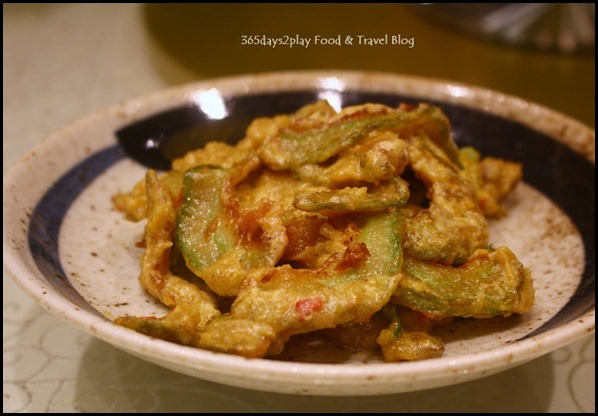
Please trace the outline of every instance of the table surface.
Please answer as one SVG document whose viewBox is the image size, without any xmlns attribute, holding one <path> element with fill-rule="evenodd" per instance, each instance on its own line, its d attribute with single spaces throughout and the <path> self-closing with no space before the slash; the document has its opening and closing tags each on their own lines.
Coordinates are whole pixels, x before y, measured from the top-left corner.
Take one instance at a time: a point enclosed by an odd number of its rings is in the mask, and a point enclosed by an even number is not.
<svg viewBox="0 0 598 416">
<path fill-rule="evenodd" d="M 134 4 L 4 4 L 3 9 L 3 156 L 4 170 L 43 138 L 71 121 L 119 101 L 199 79 L 250 72 L 299 69 L 367 69 L 420 75 L 457 81 L 495 89 L 541 103 L 594 126 L 595 98 L 595 55 L 562 55 L 508 47 L 449 30 L 424 19 L 412 6 L 391 4 L 198 5 Z M 73 328 L 47 313 L 21 292 L 4 271 L 3 286 L 4 391 L 3 408 L 5 412 L 186 412 L 466 412 L 595 412 L 595 341 L 594 334 L 562 349 L 502 373 L 471 382 L 438 389 L 379 397 L 308 397 L 250 391 L 191 378 L 142 361 Z M 400 45 L 276 48 L 241 45 L 242 35 L 293 36 L 399 36 L 413 40 L 413 46 Z"/>
</svg>

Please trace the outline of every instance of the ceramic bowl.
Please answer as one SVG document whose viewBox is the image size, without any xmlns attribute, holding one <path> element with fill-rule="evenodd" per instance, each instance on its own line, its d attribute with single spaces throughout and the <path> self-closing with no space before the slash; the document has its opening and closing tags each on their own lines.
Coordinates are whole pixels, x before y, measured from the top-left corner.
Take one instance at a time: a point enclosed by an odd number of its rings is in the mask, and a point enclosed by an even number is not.
<svg viewBox="0 0 598 416">
<path fill-rule="evenodd" d="M 203 81 L 124 102 L 75 122 L 47 138 L 16 163 L 4 177 L 4 265 L 19 286 L 44 308 L 72 325 L 138 357 L 182 373 L 228 385 L 275 392 L 320 395 L 377 395 L 426 389 L 468 381 L 502 371 L 548 353 L 594 331 L 595 296 L 594 131 L 571 118 L 533 103 L 487 89 L 444 81 L 385 73 L 323 71 L 256 74 Z M 369 101 L 389 104 L 428 102 L 440 106 L 451 120 L 454 137 L 459 145 L 475 145 L 483 154 L 515 160 L 524 164 L 524 179 L 507 201 L 509 216 L 491 223 L 491 243 L 508 245 L 532 272 L 538 299 L 532 311 L 520 317 L 497 320 L 461 320 L 443 334 L 447 350 L 442 358 L 413 362 L 387 363 L 350 354 L 329 363 L 311 362 L 309 352 L 290 360 L 250 359 L 197 349 L 155 339 L 111 323 L 118 315 L 163 315 L 166 310 L 140 288 L 137 279 L 141 250 L 133 244 L 142 236 L 143 224 L 127 222 L 112 207 L 110 197 L 133 186 L 148 168 L 166 169 L 171 159 L 210 140 L 237 141 L 254 117 L 290 112 L 317 99 L 327 99 L 335 108 Z"/>
</svg>

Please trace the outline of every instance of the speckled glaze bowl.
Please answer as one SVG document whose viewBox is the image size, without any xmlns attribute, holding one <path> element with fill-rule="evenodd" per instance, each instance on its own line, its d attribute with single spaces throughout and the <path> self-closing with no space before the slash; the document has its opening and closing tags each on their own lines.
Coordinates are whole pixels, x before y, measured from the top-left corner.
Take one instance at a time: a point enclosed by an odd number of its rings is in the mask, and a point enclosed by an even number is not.
<svg viewBox="0 0 598 416">
<path fill-rule="evenodd" d="M 4 178 L 4 264 L 19 286 L 46 309 L 72 325 L 134 355 L 176 371 L 212 381 L 247 388 L 278 392 L 319 395 L 375 395 L 419 390 L 468 381 L 502 371 L 555 350 L 594 331 L 595 315 L 595 142 L 594 131 L 576 121 L 541 106 L 493 91 L 449 82 L 391 74 L 331 71 L 268 73 L 202 81 L 122 103 L 80 120 L 51 135 L 15 164 Z M 165 310 L 140 288 L 137 279 L 141 250 L 133 244 L 141 237 L 144 223 L 128 223 L 111 207 L 111 196 L 134 185 L 148 167 L 164 169 L 171 158 L 210 140 L 237 141 L 254 117 L 290 112 L 315 99 L 326 99 L 335 107 L 366 102 L 379 102 L 394 106 L 402 102 L 429 102 L 441 106 L 452 121 L 453 133 L 459 145 L 474 145 L 484 154 L 523 162 L 524 180 L 508 200 L 509 216 L 491 224 L 491 243 L 508 245 L 533 273 L 537 295 L 536 307 L 524 316 L 498 320 L 458 320 L 442 334 L 447 348 L 442 358 L 416 362 L 386 363 L 354 355 L 331 363 L 311 363 L 308 351 L 292 361 L 244 358 L 187 347 L 152 338 L 111 323 L 119 315 L 163 315 Z"/>
</svg>

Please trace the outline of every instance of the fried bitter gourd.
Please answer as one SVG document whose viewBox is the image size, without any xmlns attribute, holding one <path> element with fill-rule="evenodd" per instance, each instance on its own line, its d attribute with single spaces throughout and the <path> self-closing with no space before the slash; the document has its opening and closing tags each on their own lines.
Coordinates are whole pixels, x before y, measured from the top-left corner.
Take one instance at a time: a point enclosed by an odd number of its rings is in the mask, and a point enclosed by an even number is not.
<svg viewBox="0 0 598 416">
<path fill-rule="evenodd" d="M 148 221 L 145 228 L 145 241 L 146 249 L 141 260 L 141 273 L 139 277 L 140 285 L 163 304 L 171 308 L 170 312 L 162 318 L 125 316 L 117 318 L 115 323 L 158 338 L 166 339 L 187 345 L 194 345 L 201 330 L 213 317 L 220 315 L 216 298 L 210 293 L 201 289 L 196 285 L 172 273 L 170 269 L 170 263 L 175 222 L 175 213 L 170 195 L 158 178 L 155 172 L 150 170 L 146 175 L 146 181 L 148 205 Z"/>
<path fill-rule="evenodd" d="M 402 236 L 404 232 L 404 220 L 397 212 L 370 217 L 360 230 L 352 224 L 346 228 L 344 250 L 332 254 L 328 263 L 322 268 L 317 270 L 292 268 L 286 265 L 271 269 L 255 281 L 247 282 L 232 305 L 230 314 L 213 320 L 205 329 L 198 344 L 204 348 L 238 354 L 248 357 L 257 357 L 280 353 L 285 342 L 293 335 L 336 326 L 340 324 L 367 320 L 387 303 L 397 287 L 402 261 Z"/>
<path fill-rule="evenodd" d="M 245 212 L 241 211 L 233 195 L 230 171 L 217 166 L 201 165 L 186 171 L 183 188 L 183 203 L 177 214 L 176 231 L 176 241 L 190 270 L 203 279 L 216 294 L 223 296 L 236 296 L 241 283 L 252 269 L 273 267 L 283 254 L 287 241 L 285 230 L 281 223 L 281 213 L 272 201 L 262 199 L 256 207 Z"/>
<path fill-rule="evenodd" d="M 402 278 L 393 299 L 397 303 L 421 312 L 432 318 L 459 317 L 487 318 L 497 316 L 508 316 L 514 313 L 524 313 L 532 307 L 534 299 L 534 292 L 530 273 L 507 247 L 502 246 L 494 250 L 480 249 L 473 253 L 465 263 L 457 267 L 424 261 L 407 254 L 401 272 Z"/>
<path fill-rule="evenodd" d="M 425 136 L 415 134 L 406 139 L 411 168 L 428 189 L 429 207 L 418 212 L 407 221 L 405 250 L 416 257 L 445 264 L 463 263 L 475 250 L 487 246 L 489 234 L 488 224 L 475 197 L 475 191 L 470 182 L 464 179 L 458 166 L 450 162 L 444 152 Z"/>
<path fill-rule="evenodd" d="M 415 108 L 406 106 L 404 111 L 396 111 L 387 106 L 371 105 L 355 106 L 344 110 L 319 124 L 305 123 L 300 119 L 281 129 L 278 134 L 265 141 L 259 150 L 260 159 L 274 170 L 297 169 L 305 165 L 323 162 L 364 138 L 369 133 L 375 130 L 393 131 L 406 136 L 419 131 L 423 132 L 443 150 L 451 160 L 458 164 L 458 149 L 450 136 L 450 125 L 445 115 L 437 106 L 421 105 Z"/>
<path fill-rule="evenodd" d="M 199 347 L 250 357 L 277 355 L 291 336 L 328 328 L 357 328 L 383 309 L 406 308 L 432 322 L 454 317 L 484 318 L 525 312 L 533 306 L 534 294 L 530 273 L 506 247 L 489 250 L 487 217 L 505 214 L 499 202 L 521 179 L 517 164 L 496 159 L 481 159 L 476 151 L 458 150 L 450 135 L 450 122 L 439 108 L 425 104 L 413 107 L 404 104 L 395 109 L 377 103 L 353 106 L 336 113 L 326 102 L 320 102 L 300 108 L 295 114 L 258 119 L 248 128 L 246 137 L 235 146 L 211 144 L 174 162 L 172 171 L 158 179 L 153 172 L 146 176 L 146 192 L 138 185 L 133 192 L 115 199 L 115 205 L 132 219 L 140 219 L 147 213 L 146 239 L 147 249 L 142 261 L 141 285 L 172 310 L 163 319 L 122 317 L 116 323 L 156 336 Z M 416 360 L 441 356 L 443 342 L 429 333 L 430 328 L 415 328 L 401 324 L 405 315 L 398 314 L 377 338 L 379 347 L 386 361 Z M 192 283 L 173 274 L 168 264 L 173 242 L 189 270 L 204 282 L 206 287 L 191 289 Z M 419 181 L 429 200 L 422 202 L 414 180 Z"/>
<path fill-rule="evenodd" d="M 293 204 L 297 209 L 310 212 L 332 213 L 339 212 L 352 212 L 356 211 L 360 212 L 381 211 L 393 207 L 402 207 L 408 202 L 409 196 L 409 192 L 408 183 L 399 177 L 396 177 L 391 180 L 378 186 L 375 192 L 369 193 L 367 187 L 347 187 L 342 189 L 334 190 L 329 189 L 298 192 L 295 196 Z"/>
</svg>

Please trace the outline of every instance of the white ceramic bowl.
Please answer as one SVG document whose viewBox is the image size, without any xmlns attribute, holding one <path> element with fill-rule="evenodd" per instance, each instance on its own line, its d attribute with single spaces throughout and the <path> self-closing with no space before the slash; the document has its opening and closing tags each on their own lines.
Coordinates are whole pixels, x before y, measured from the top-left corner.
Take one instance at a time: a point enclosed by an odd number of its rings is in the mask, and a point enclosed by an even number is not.
<svg viewBox="0 0 598 416">
<path fill-rule="evenodd" d="M 19 286 L 44 308 L 78 328 L 132 354 L 175 371 L 229 385 L 276 392 L 321 395 L 372 395 L 411 391 L 459 383 L 496 373 L 553 351 L 594 331 L 595 296 L 594 131 L 574 120 L 536 104 L 490 90 L 438 80 L 378 73 L 328 71 L 268 73 L 209 80 L 168 90 L 119 104 L 76 122 L 48 137 L 12 167 L 4 179 L 4 264 Z M 142 175 L 147 166 L 165 168 L 168 158 L 211 139 L 238 140 L 251 119 L 257 116 L 290 112 L 315 99 L 328 99 L 334 107 L 374 100 L 388 104 L 427 101 L 441 106 L 452 121 L 454 135 L 460 145 L 473 144 L 485 154 L 508 158 L 524 163 L 524 181 L 509 199 L 510 215 L 491 226 L 491 242 L 507 244 L 533 272 L 538 300 L 532 312 L 522 317 L 498 321 L 460 321 L 446 337 L 447 350 L 442 358 L 406 363 L 361 362 L 357 356 L 343 363 L 330 364 L 250 359 L 191 348 L 155 339 L 113 324 L 111 320 L 123 314 L 160 315 L 166 311 L 139 288 L 137 280 L 140 251 L 132 244 L 140 238 L 143 225 L 126 222 L 111 206 L 110 197 L 116 192 L 129 189 Z"/>
</svg>

